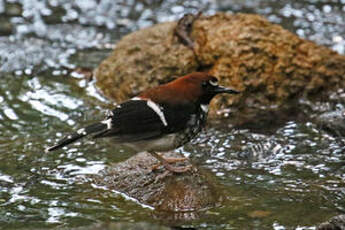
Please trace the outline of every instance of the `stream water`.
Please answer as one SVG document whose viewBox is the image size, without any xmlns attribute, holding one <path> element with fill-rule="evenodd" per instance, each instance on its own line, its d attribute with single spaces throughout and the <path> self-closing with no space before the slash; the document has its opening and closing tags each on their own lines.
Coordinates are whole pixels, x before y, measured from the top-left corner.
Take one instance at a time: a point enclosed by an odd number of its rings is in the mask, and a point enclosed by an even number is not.
<svg viewBox="0 0 345 230">
<path fill-rule="evenodd" d="M 160 22 L 177 19 L 186 13 L 203 9 L 207 15 L 217 11 L 258 13 L 264 15 L 270 20 L 303 37 L 327 46 L 341 54 L 345 54 L 345 0 L 314 0 L 292 1 L 257 0 L 251 1 L 231 0 L 227 1 L 131 0 L 124 1 L 104 0 L 73 1 L 65 0 L 40 1 L 36 0 L 0 0 L 0 225 L 0 229 L 64 228 L 91 226 L 96 223 L 131 222 L 159 223 L 164 225 L 164 221 L 155 217 L 151 210 L 118 193 L 94 186 L 88 175 L 94 175 L 111 163 L 122 161 L 132 154 L 108 141 L 97 141 L 87 140 L 72 146 L 65 151 L 47 154 L 43 150 L 67 132 L 79 128 L 103 117 L 111 102 L 101 96 L 93 84 L 83 78 L 67 75 L 68 70 L 75 67 L 93 68 L 112 51 L 113 45 L 127 33 Z M 314 229 L 316 225 L 334 216 L 345 212 L 345 152 L 344 139 L 320 128 L 311 118 L 297 119 L 292 116 L 291 120 L 271 123 L 254 127 L 231 127 L 225 119 L 219 124 L 215 121 L 192 143 L 177 150 L 189 156 L 195 164 L 215 175 L 217 182 L 223 186 L 229 201 L 226 205 L 208 210 L 207 220 L 200 217 L 179 227 L 191 229 Z M 345 103 L 337 103 L 337 108 L 344 109 Z M 327 111 L 327 103 L 318 105 Z"/>
</svg>

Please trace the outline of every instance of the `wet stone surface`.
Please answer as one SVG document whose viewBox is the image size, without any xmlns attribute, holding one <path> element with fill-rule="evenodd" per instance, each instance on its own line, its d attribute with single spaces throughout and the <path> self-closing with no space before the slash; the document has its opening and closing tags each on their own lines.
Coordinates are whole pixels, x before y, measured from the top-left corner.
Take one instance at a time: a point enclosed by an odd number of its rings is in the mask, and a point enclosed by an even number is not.
<svg viewBox="0 0 345 230">
<path fill-rule="evenodd" d="M 340 230 L 345 229 L 345 215 L 340 215 L 332 218 L 328 221 L 319 225 L 317 228 L 317 230 Z"/>
<path fill-rule="evenodd" d="M 157 23 L 178 19 L 185 13 L 194 13 L 200 8 L 205 8 L 205 14 L 212 14 L 216 11 L 258 13 L 265 16 L 272 22 L 277 23 L 300 36 L 328 46 L 340 54 L 344 54 L 344 1 L 234 1 L 174 1 L 124 1 L 102 0 L 76 1 L 0 0 L 0 30 L 5 31 L 0 38 L 0 167 L 0 229 L 88 229 L 119 229 L 123 226 L 144 228 L 153 224 L 159 229 L 169 229 L 173 226 L 188 229 L 304 229 L 310 229 L 345 212 L 345 172 L 344 137 L 323 128 L 318 119 L 343 110 L 345 106 L 343 92 L 337 92 L 316 102 L 304 100 L 290 113 L 250 125 L 232 126 L 229 118 L 221 120 L 210 120 L 205 131 L 191 143 L 177 150 L 190 158 L 193 165 L 210 176 L 206 178 L 225 196 L 223 201 L 200 212 L 174 212 L 153 210 L 143 203 L 129 197 L 113 188 L 100 185 L 94 178 L 107 171 L 112 165 L 120 163 L 132 157 L 134 153 L 107 140 L 85 140 L 58 152 L 46 155 L 43 150 L 67 133 L 103 118 L 106 110 L 112 107 L 113 102 L 105 99 L 89 81 L 78 75 L 69 75 L 70 70 L 79 67 L 93 68 L 111 52 L 114 44 L 128 33 Z M 334 130 L 342 125 L 335 115 Z M 302 111 L 302 117 L 294 116 Z"/>
<path fill-rule="evenodd" d="M 137 200 L 141 203 L 152 207 L 159 211 L 172 212 L 197 212 L 201 210 L 205 210 L 219 206 L 225 198 L 221 189 L 217 189 L 217 186 L 212 178 L 208 175 L 202 172 L 195 167 L 184 173 L 177 174 L 169 172 L 163 166 L 153 170 L 159 162 L 148 153 L 139 153 L 125 161 L 112 165 L 102 172 L 100 176 L 95 178 L 95 183 L 99 186 L 103 186 L 122 193 Z M 175 153 L 164 154 L 165 157 L 182 157 Z"/>
<path fill-rule="evenodd" d="M 345 110 L 336 110 L 338 111 L 327 112 L 323 114 L 318 117 L 318 120 L 322 128 L 323 128 L 336 135 L 340 137 L 344 137 L 345 135 Z"/>
</svg>

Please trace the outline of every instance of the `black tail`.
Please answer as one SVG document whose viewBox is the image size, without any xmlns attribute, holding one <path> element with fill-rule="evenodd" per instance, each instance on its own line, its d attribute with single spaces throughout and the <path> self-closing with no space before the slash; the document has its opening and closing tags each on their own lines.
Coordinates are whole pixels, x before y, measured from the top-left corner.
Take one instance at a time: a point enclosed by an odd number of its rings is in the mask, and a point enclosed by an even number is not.
<svg viewBox="0 0 345 230">
<path fill-rule="evenodd" d="M 102 132 L 107 129 L 107 124 L 103 123 L 96 123 L 86 127 L 79 130 L 75 133 L 69 135 L 65 137 L 61 140 L 55 145 L 47 148 L 46 151 L 46 152 L 50 152 L 61 148 L 78 140 L 92 133 L 101 132 Z"/>
</svg>

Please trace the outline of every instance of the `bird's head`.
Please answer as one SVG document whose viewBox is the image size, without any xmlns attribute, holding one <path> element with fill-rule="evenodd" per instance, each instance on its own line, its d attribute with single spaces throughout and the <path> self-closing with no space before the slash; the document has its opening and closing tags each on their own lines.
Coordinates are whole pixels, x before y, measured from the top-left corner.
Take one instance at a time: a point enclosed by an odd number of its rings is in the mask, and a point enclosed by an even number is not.
<svg viewBox="0 0 345 230">
<path fill-rule="evenodd" d="M 188 82 L 190 82 L 190 91 L 194 92 L 194 97 L 202 104 L 209 104 L 213 97 L 216 95 L 221 93 L 236 94 L 240 93 L 240 92 L 233 89 L 224 87 L 219 85 L 218 83 L 218 79 L 215 77 L 207 73 L 201 72 L 197 72 L 186 76 L 183 78 L 181 78 L 181 81 L 185 81 L 184 85 L 188 85 Z"/>
<path fill-rule="evenodd" d="M 223 87 L 218 84 L 218 79 L 210 74 L 203 72 L 195 72 L 188 75 L 178 78 L 175 80 L 168 83 L 146 91 L 139 95 L 141 97 L 150 99 L 156 102 L 167 102 L 173 104 L 196 103 L 205 104 L 209 104 L 213 97 L 220 93 L 237 94 L 241 92 L 232 89 Z"/>
</svg>

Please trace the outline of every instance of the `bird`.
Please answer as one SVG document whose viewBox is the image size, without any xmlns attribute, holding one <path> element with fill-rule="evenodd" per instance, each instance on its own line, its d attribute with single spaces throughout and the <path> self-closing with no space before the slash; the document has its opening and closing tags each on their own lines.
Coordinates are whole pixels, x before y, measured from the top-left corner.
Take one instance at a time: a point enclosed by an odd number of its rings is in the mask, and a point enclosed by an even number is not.
<svg viewBox="0 0 345 230">
<path fill-rule="evenodd" d="M 181 160 L 186 160 L 186 158 L 163 158 L 159 153 L 173 150 L 184 145 L 193 139 L 202 129 L 205 126 L 210 102 L 214 96 L 221 93 L 236 94 L 241 93 L 234 89 L 220 86 L 216 77 L 206 72 L 194 72 L 178 78 L 172 81 L 146 90 L 134 97 L 124 102 L 119 104 L 105 116 L 105 119 L 98 122 L 77 130 L 76 132 L 66 136 L 54 145 L 46 149 L 46 153 L 59 149 L 93 133 L 93 138 L 102 138 L 109 137 L 116 143 L 128 146 L 137 152 L 147 151 L 155 158 L 169 171 L 176 173 L 181 173 L 189 170 L 191 167 L 183 166 L 174 166 L 171 164 Z"/>
</svg>

